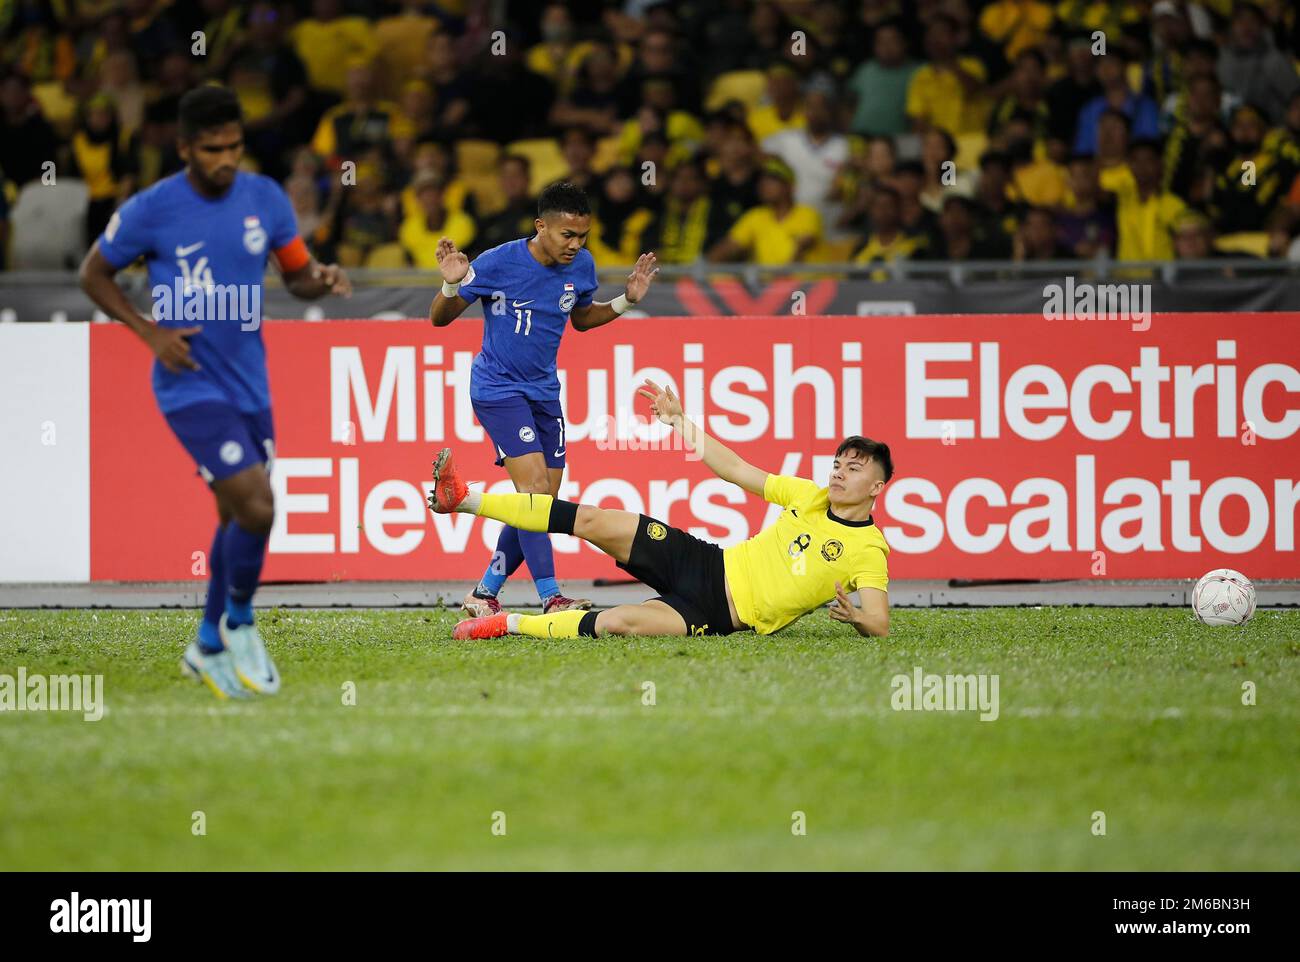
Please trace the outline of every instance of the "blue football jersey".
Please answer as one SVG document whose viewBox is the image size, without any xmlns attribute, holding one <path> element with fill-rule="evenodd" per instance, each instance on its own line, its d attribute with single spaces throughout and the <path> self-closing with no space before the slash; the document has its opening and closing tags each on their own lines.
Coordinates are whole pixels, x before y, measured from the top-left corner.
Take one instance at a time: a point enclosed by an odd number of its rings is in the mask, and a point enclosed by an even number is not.
<svg viewBox="0 0 1300 962">
<path fill-rule="evenodd" d="M 517 395 L 540 401 L 558 399 L 557 352 L 572 308 L 591 304 L 598 285 L 592 254 L 583 247 L 571 263 L 544 267 L 529 251 L 527 237 L 491 249 L 476 257 L 458 295 L 468 301 L 483 300 L 484 330 L 482 349 L 473 361 L 470 392 L 473 399 L 489 401 Z"/>
<path fill-rule="evenodd" d="M 130 198 L 113 216 L 98 243 L 103 257 L 117 269 L 143 257 L 147 267 L 155 320 L 163 326 L 204 328 L 189 341 L 193 358 L 201 370 L 172 373 L 155 360 L 152 377 L 154 394 L 164 413 L 202 402 L 221 401 L 250 414 L 271 406 L 261 323 L 262 284 L 269 255 L 297 237 L 296 219 L 288 197 L 274 179 L 239 171 L 230 189 L 218 199 L 199 195 L 182 170 Z"/>
</svg>

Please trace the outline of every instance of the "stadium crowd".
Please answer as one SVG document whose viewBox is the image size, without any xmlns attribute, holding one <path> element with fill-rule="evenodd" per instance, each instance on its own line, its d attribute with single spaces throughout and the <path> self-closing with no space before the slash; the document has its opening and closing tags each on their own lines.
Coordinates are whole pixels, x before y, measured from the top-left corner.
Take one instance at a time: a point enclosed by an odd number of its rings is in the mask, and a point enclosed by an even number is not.
<svg viewBox="0 0 1300 962">
<path fill-rule="evenodd" d="M 181 167 L 174 145 L 178 97 L 197 83 L 223 83 L 238 93 L 246 120 L 247 165 L 284 183 L 313 252 L 348 266 L 433 268 L 435 241 L 444 234 L 473 254 L 531 231 L 538 190 L 560 178 L 586 187 L 596 209 L 590 245 L 599 267 L 630 265 L 641 250 L 656 250 L 660 262 L 885 262 L 897 259 L 1203 258 L 1227 255 L 1300 257 L 1300 8 L 1288 0 L 1059 0 L 659 0 L 571 3 L 309 0 L 243 4 L 226 0 L 9 0 L 0 4 L 0 250 L 9 257 L 24 244 L 21 204 L 57 170 L 85 182 L 86 203 L 78 240 L 84 250 L 125 198 Z"/>
</svg>

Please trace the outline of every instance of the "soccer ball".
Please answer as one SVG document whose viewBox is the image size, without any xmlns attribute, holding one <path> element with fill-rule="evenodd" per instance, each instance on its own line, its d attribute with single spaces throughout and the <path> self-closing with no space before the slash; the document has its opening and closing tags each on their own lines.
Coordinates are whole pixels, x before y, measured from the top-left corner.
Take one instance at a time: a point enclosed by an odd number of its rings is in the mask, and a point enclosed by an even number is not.
<svg viewBox="0 0 1300 962">
<path fill-rule="evenodd" d="M 1199 580 L 1192 593 L 1192 606 L 1195 617 L 1203 624 L 1212 626 L 1227 625 L 1244 625 L 1253 616 L 1256 605 L 1256 592 L 1250 580 L 1235 570 L 1223 568 L 1210 571 Z"/>
</svg>

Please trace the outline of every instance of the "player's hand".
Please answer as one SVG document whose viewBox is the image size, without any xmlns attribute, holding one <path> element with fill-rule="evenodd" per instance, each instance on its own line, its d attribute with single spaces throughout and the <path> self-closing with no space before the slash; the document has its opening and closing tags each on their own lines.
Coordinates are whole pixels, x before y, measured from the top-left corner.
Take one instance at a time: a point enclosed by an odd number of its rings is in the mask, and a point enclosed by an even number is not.
<svg viewBox="0 0 1300 962">
<path fill-rule="evenodd" d="M 353 292 L 350 280 L 340 266 L 336 264 L 328 265 L 317 265 L 313 271 L 313 278 L 318 280 L 325 285 L 329 294 L 348 296 Z"/>
<path fill-rule="evenodd" d="M 439 240 L 435 254 L 444 281 L 450 284 L 460 283 L 467 275 L 469 270 L 469 260 L 466 254 L 457 250 L 456 246 L 448 237 L 444 237 Z"/>
<path fill-rule="evenodd" d="M 198 334 L 203 330 L 201 326 L 178 328 L 155 326 L 149 334 L 147 343 L 164 367 L 171 373 L 180 373 L 185 370 L 200 370 L 199 366 L 192 358 L 188 338 Z"/>
<path fill-rule="evenodd" d="M 654 276 L 659 269 L 654 253 L 643 253 L 638 259 L 632 272 L 628 277 L 626 288 L 626 295 L 629 302 L 636 303 L 645 295 Z"/>
<path fill-rule="evenodd" d="M 859 624 L 863 613 L 861 608 L 855 605 L 852 600 L 844 590 L 840 581 L 835 582 L 836 595 L 835 600 L 830 603 L 829 608 L 830 617 L 834 620 L 855 625 Z"/>
<path fill-rule="evenodd" d="M 638 394 L 651 400 L 652 411 L 663 424 L 676 425 L 684 418 L 681 402 L 669 387 L 662 388 L 651 380 L 647 379 L 638 390 Z"/>
</svg>

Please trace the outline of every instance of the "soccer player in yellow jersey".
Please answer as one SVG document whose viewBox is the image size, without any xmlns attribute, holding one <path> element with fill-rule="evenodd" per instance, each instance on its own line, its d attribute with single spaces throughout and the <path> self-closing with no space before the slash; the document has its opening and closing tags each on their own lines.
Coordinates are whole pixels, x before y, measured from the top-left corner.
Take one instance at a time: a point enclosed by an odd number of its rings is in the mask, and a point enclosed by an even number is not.
<svg viewBox="0 0 1300 962">
<path fill-rule="evenodd" d="M 558 638 L 605 635 L 723 635 L 746 629 L 762 634 L 775 633 L 809 611 L 829 602 L 832 619 L 851 624 L 863 636 L 883 637 L 888 633 L 887 544 L 871 517 L 872 505 L 894 472 L 888 445 L 859 436 L 847 438 L 837 448 L 828 488 L 805 479 L 771 474 L 751 465 L 686 418 L 676 394 L 647 380 L 638 392 L 650 399 L 655 416 L 681 433 L 685 443 L 718 476 L 785 508 L 775 523 L 748 540 L 725 550 L 648 516 L 568 502 L 543 494 L 494 494 L 470 490 L 455 469 L 450 448 L 441 450 L 434 464 L 434 485 L 428 505 L 436 513 L 464 512 L 491 518 L 524 530 L 573 534 L 613 557 L 619 566 L 662 594 L 641 604 L 617 606 L 600 612 L 575 610 L 546 615 L 497 614 L 460 621 L 453 633 L 457 639 L 498 637 L 507 633 Z M 860 606 L 848 596 L 858 590 Z"/>
</svg>

